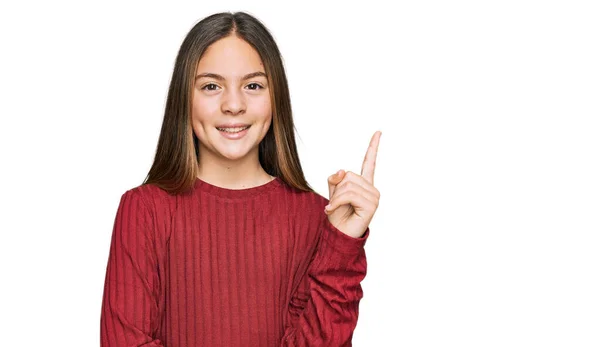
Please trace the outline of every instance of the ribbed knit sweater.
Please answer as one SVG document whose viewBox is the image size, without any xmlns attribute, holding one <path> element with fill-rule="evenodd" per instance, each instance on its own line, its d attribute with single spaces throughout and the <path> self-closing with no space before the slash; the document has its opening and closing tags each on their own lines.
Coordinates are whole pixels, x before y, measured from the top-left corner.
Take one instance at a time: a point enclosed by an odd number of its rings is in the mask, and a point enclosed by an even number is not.
<svg viewBox="0 0 600 347">
<path fill-rule="evenodd" d="M 101 347 L 143 346 L 147 347 L 254 346 L 351 346 L 352 335 L 358 320 L 359 302 L 363 295 L 360 283 L 366 275 L 367 264 L 364 247 L 370 229 L 359 239 L 343 233 L 330 223 L 323 209 L 329 200 L 318 194 L 294 190 L 278 177 L 265 184 L 245 189 L 225 189 L 197 179 L 192 190 L 187 194 L 171 195 L 154 185 L 142 185 L 126 191 L 121 197 L 114 223 L 107 265 L 100 321 Z"/>
</svg>

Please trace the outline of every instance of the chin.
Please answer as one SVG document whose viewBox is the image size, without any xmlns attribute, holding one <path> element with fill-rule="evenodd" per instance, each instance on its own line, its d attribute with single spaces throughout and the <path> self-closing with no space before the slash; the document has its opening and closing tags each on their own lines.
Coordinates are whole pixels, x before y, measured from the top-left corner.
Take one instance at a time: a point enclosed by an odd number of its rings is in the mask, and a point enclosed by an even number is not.
<svg viewBox="0 0 600 347">
<path fill-rule="evenodd" d="M 223 157 L 229 160 L 239 160 L 245 157 L 249 154 L 250 150 L 240 149 L 238 150 L 218 150 L 218 153 Z"/>
</svg>

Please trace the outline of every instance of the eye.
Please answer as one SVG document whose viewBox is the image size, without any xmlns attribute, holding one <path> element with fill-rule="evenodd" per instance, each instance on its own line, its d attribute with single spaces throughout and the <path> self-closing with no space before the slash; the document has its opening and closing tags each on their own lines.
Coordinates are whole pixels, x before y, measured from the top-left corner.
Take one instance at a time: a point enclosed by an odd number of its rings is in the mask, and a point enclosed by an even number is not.
<svg viewBox="0 0 600 347">
<path fill-rule="evenodd" d="M 247 86 L 256 86 L 256 88 L 251 88 L 249 89 L 254 90 L 265 89 L 262 86 L 256 83 L 252 83 Z"/>
<path fill-rule="evenodd" d="M 215 84 L 213 83 L 209 83 L 207 84 L 200 89 L 205 90 L 213 91 L 217 89 L 219 87 Z M 260 84 L 256 83 L 252 83 L 248 85 L 250 90 L 254 90 L 265 89 Z"/>
<path fill-rule="evenodd" d="M 206 87 L 212 86 L 217 87 L 217 85 L 213 83 L 208 83 L 210 84 L 207 84 L 200 89 L 205 90 L 214 90 L 216 89 L 212 89 Z"/>
</svg>

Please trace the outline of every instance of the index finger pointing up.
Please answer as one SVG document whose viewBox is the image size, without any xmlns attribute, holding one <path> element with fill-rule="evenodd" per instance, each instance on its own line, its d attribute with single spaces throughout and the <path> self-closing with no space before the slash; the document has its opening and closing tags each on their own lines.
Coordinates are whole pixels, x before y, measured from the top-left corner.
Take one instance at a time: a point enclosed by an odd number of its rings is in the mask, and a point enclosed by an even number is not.
<svg viewBox="0 0 600 347">
<path fill-rule="evenodd" d="M 376 131 L 371 140 L 362 165 L 361 174 L 367 181 L 373 184 L 374 178 L 374 171 L 376 162 L 376 158 L 381 134 L 381 131 Z"/>
</svg>

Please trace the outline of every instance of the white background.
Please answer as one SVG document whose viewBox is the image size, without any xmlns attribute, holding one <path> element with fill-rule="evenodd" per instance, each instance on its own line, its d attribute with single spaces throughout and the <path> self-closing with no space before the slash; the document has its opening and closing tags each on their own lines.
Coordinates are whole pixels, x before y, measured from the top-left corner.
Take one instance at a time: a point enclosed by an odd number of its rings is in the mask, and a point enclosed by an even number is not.
<svg viewBox="0 0 600 347">
<path fill-rule="evenodd" d="M 327 194 L 326 177 L 341 168 L 358 173 L 372 133 L 383 130 L 374 181 L 382 196 L 367 245 L 368 268 L 354 346 L 600 346 L 600 48 L 600 13 L 592 1 L 454 1 L 376 2 L 360 5 L 297 2 L 296 5 L 264 2 L 198 1 L 151 4 L 144 2 L 27 2 L 0 6 L 0 136 L 2 156 L 0 241 L 2 346 L 95 346 L 99 345 L 100 309 L 111 233 L 120 195 L 141 183 L 150 168 L 161 125 L 168 85 L 178 47 L 190 28 L 203 17 L 219 11 L 247 11 L 265 22 L 280 46 L 288 75 L 301 159 L 309 183 L 323 195 Z"/>
</svg>

